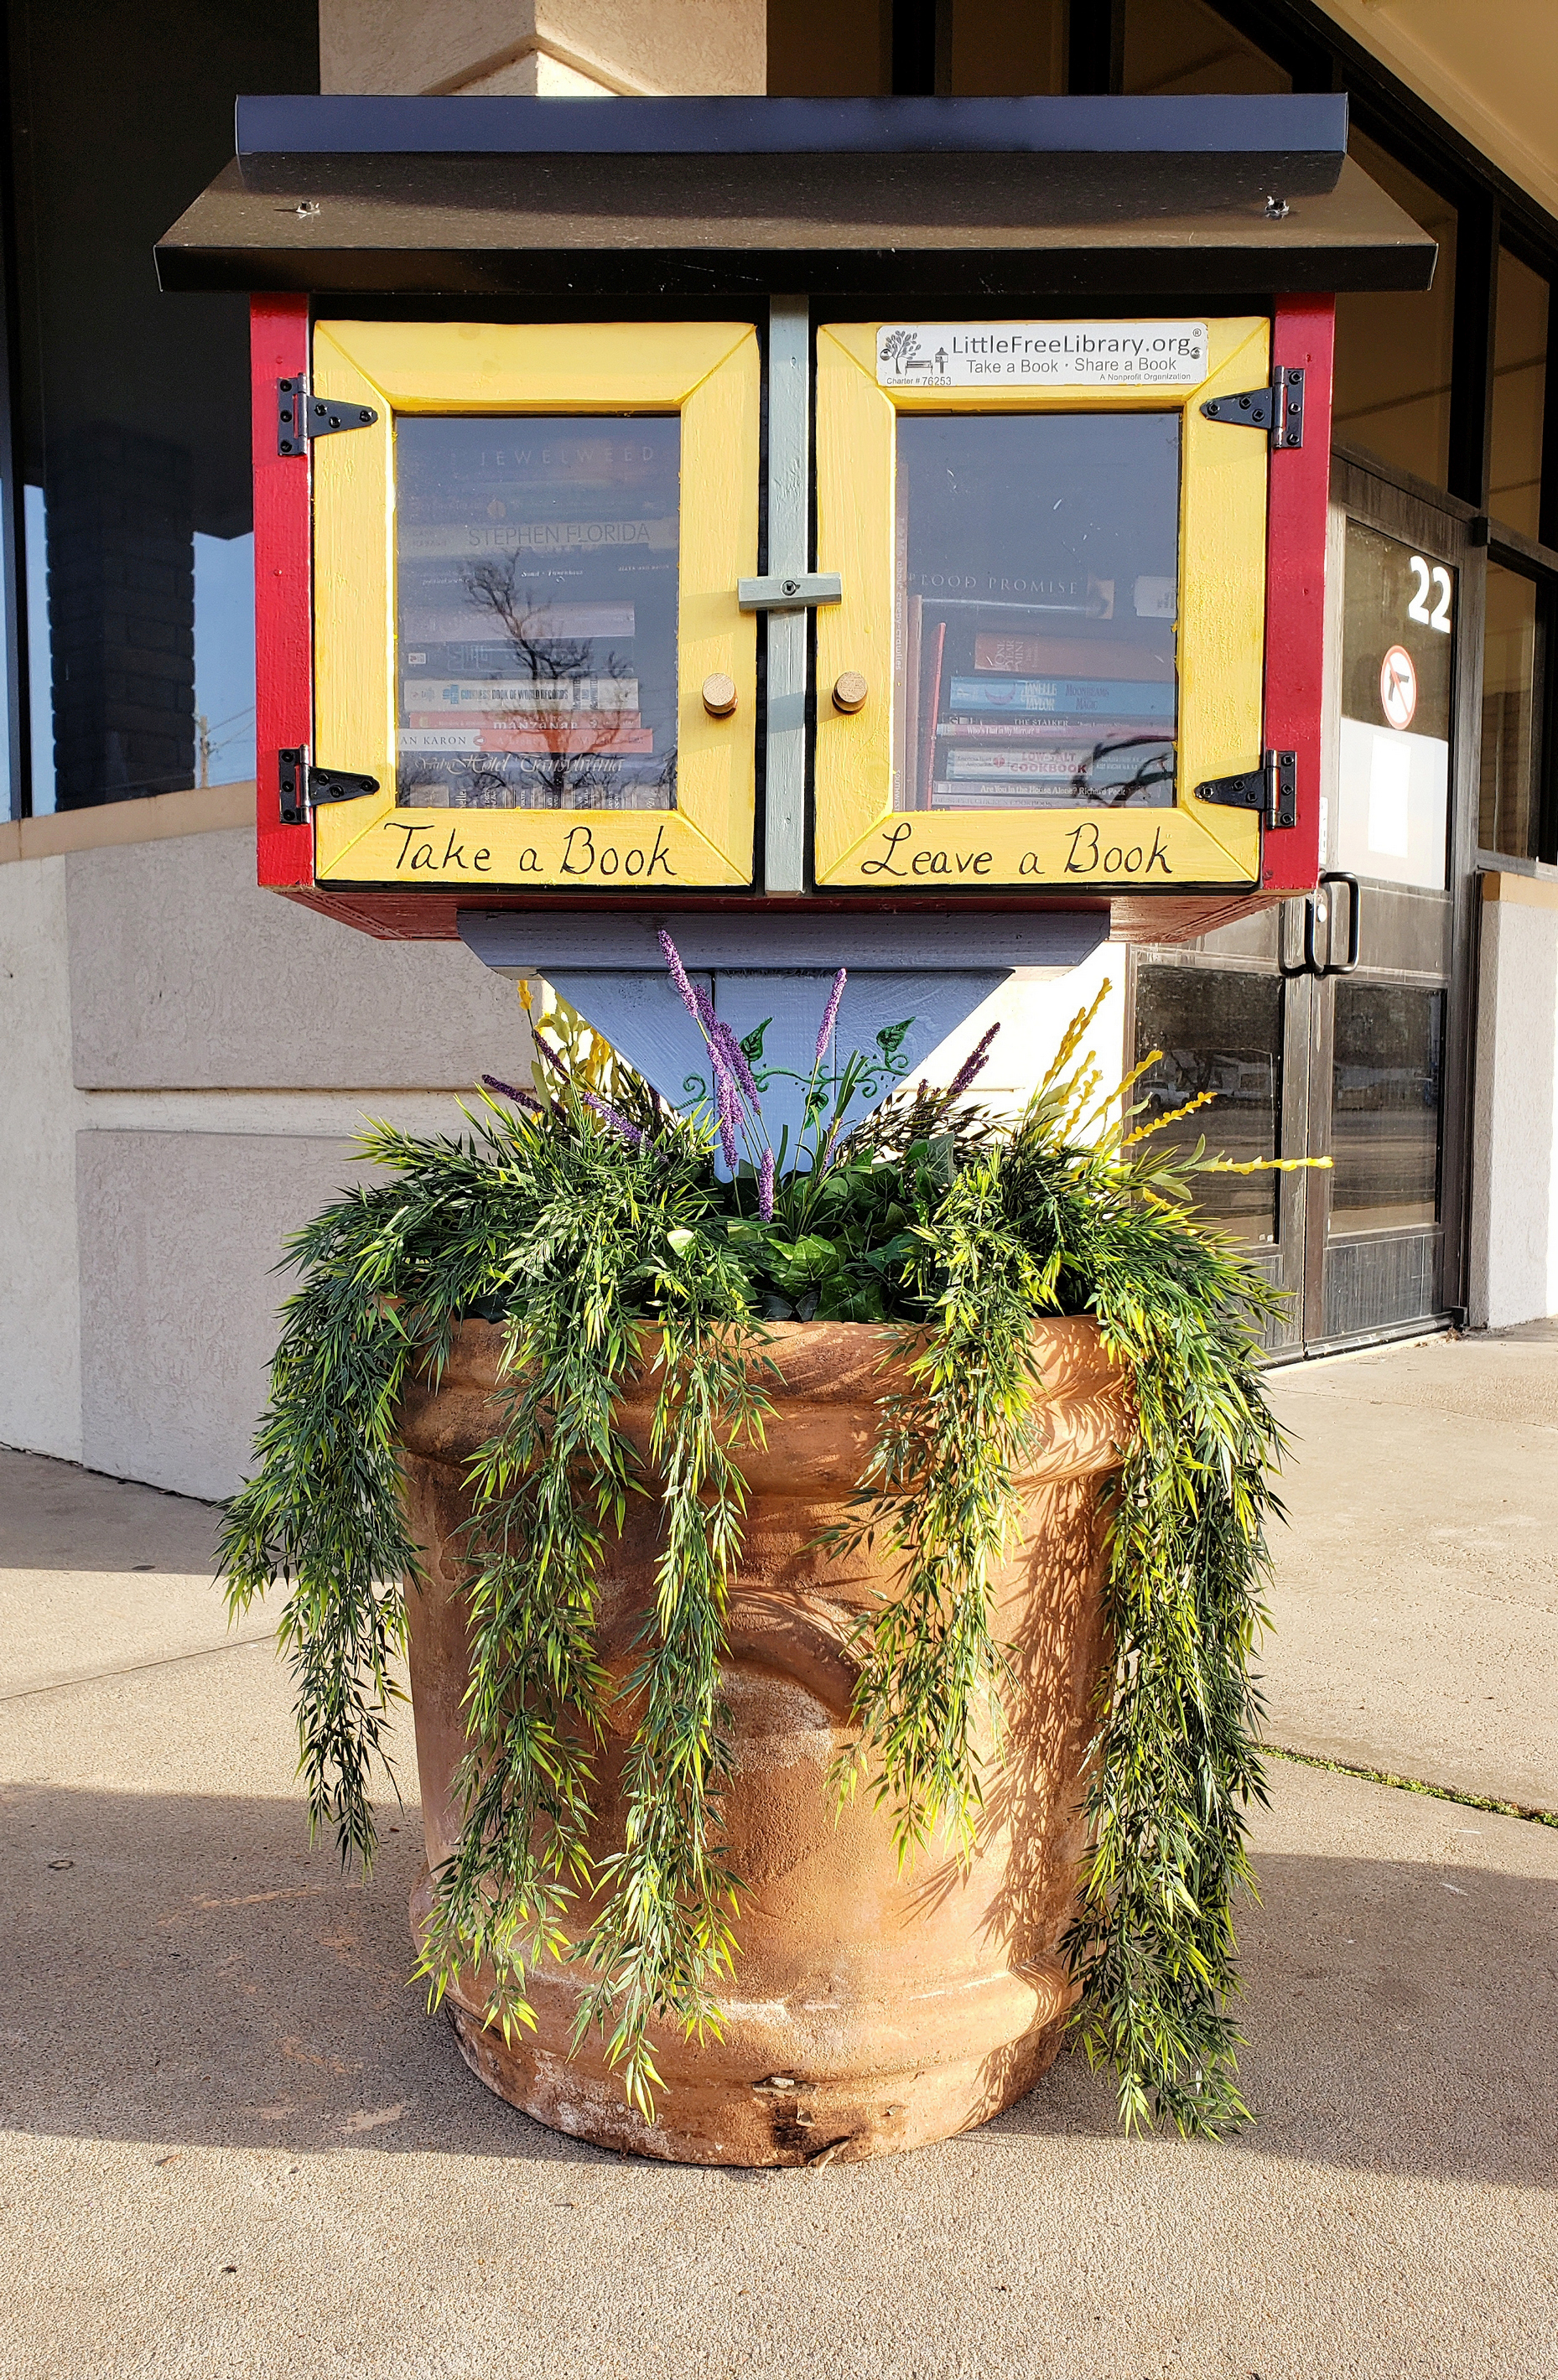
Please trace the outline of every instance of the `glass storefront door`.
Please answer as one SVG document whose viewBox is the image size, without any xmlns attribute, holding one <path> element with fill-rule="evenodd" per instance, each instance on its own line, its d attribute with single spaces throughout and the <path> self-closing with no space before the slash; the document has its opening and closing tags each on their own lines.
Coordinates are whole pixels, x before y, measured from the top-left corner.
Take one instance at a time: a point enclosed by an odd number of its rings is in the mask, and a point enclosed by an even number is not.
<svg viewBox="0 0 1558 2380">
<path fill-rule="evenodd" d="M 1329 1170 L 1210 1177 L 1202 1208 L 1246 1241 L 1266 1276 L 1289 1294 L 1284 1320 L 1271 1335 L 1272 1354 L 1297 1354 L 1432 1323 L 1460 1308 L 1465 1091 L 1470 1027 L 1468 965 L 1476 750 L 1456 663 L 1479 576 L 1469 566 L 1464 522 L 1339 459 L 1333 481 L 1330 771 L 1321 827 L 1327 877 L 1313 903 L 1293 902 L 1177 949 L 1144 949 L 1133 971 L 1136 1055 L 1162 1051 L 1141 1087 L 1156 1111 L 1209 1089 L 1219 1095 L 1181 1129 L 1236 1160 L 1261 1156 L 1330 1156 Z"/>
</svg>

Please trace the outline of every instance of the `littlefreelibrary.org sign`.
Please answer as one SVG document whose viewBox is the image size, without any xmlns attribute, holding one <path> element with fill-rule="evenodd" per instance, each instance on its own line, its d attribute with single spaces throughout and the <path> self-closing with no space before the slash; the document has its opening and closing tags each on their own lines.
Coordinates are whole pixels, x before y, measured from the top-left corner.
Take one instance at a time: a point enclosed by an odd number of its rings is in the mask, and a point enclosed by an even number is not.
<svg viewBox="0 0 1558 2380">
<path fill-rule="evenodd" d="M 1199 384 L 1209 372 L 1208 327 L 1204 322 L 1095 322 L 882 324 L 877 339 L 878 384 L 891 387 L 1003 385 L 1102 387 Z"/>
</svg>

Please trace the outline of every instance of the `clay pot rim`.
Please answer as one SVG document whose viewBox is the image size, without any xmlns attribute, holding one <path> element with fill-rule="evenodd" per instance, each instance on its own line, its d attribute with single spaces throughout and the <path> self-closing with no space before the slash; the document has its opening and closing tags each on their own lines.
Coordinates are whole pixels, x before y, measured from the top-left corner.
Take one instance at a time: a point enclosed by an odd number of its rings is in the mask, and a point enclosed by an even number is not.
<svg viewBox="0 0 1558 2380">
<path fill-rule="evenodd" d="M 757 1354 L 761 1385 L 773 1400 L 858 1404 L 863 1395 L 874 1402 L 899 1365 L 894 1358 L 902 1325 L 828 1319 L 764 1321 Z M 1113 1381 L 1124 1387 L 1125 1365 L 1102 1346 L 1102 1324 L 1091 1315 L 1033 1318 L 1029 1341 L 1048 1352 L 1049 1361 L 1041 1359 L 1036 1393 L 1043 1399 L 1075 1395 Z M 461 1386 L 490 1390 L 496 1385 L 505 1327 L 473 1316 L 456 1325 L 447 1362 L 434 1394 Z M 643 1354 L 622 1398 L 627 1405 L 657 1392 L 658 1366 L 652 1351 L 663 1327 L 648 1316 L 640 1322 Z M 765 1351 L 779 1364 L 777 1376 L 761 1362 Z M 930 1324 L 916 1335 L 929 1340 Z"/>
</svg>

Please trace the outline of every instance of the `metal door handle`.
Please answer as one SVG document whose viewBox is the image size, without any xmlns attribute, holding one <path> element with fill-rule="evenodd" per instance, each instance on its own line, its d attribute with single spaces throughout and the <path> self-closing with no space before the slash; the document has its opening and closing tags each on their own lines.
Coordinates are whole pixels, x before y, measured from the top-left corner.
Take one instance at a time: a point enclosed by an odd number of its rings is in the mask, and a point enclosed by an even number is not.
<svg viewBox="0 0 1558 2380">
<path fill-rule="evenodd" d="M 1344 871 L 1322 873 L 1320 885 L 1345 885 L 1348 890 L 1349 903 L 1347 953 L 1345 962 L 1333 963 L 1331 958 L 1332 934 L 1328 932 L 1325 967 L 1321 971 L 1326 978 L 1349 975 L 1357 969 L 1360 953 L 1360 889 L 1357 877 Z M 1334 904 L 1333 900 L 1331 922 L 1333 931 Z"/>
<path fill-rule="evenodd" d="M 1321 873 L 1316 893 L 1306 899 L 1303 971 L 1319 979 L 1349 975 L 1358 967 L 1360 952 L 1360 889 L 1357 878 L 1342 870 Z M 1327 886 L 1345 885 L 1349 889 L 1347 957 L 1338 963 L 1332 959 L 1334 926 L 1334 900 L 1321 907 L 1321 897 Z M 1326 927 L 1325 963 L 1319 963 L 1316 948 L 1316 926 L 1322 921 Z"/>
</svg>

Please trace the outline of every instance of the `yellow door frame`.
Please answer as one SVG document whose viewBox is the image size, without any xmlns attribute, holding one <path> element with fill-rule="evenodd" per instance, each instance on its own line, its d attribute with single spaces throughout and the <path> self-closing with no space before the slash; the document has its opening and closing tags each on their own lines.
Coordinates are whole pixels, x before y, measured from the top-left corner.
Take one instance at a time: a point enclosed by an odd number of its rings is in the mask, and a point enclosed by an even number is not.
<svg viewBox="0 0 1558 2380">
<path fill-rule="evenodd" d="M 322 763 L 378 777 L 381 794 L 314 812 L 316 881 L 622 891 L 750 883 L 755 811 L 756 622 L 737 608 L 736 581 L 757 570 L 761 371 L 755 329 L 746 322 L 514 324 L 331 321 L 314 328 L 313 394 L 377 410 L 374 425 L 319 441 L 313 451 L 315 751 Z M 672 811 L 416 808 L 396 806 L 396 414 L 679 414 L 681 426 L 676 808 Z M 700 692 L 709 675 L 728 676 L 736 690 L 734 708 L 713 717 Z"/>
<path fill-rule="evenodd" d="M 862 677 L 873 696 L 851 714 L 820 699 L 815 756 L 815 874 L 818 886 L 856 886 L 882 892 L 1052 885 L 1126 888 L 1260 881 L 1260 818 L 1198 800 L 1195 784 L 1256 767 L 1261 749 L 1268 448 L 1263 434 L 1207 420 L 1199 409 L 1205 399 L 1264 385 L 1269 379 L 1270 325 L 1264 317 L 1210 321 L 1207 376 L 1195 386 L 882 385 L 877 370 L 879 322 L 828 324 L 817 332 L 817 569 L 842 574 L 843 601 L 817 612 L 817 686 L 825 690 L 848 672 Z M 1173 808 L 1077 808 L 948 812 L 895 810 L 893 806 L 896 423 L 900 412 L 1174 410 L 1182 414 L 1176 797 Z"/>
</svg>

